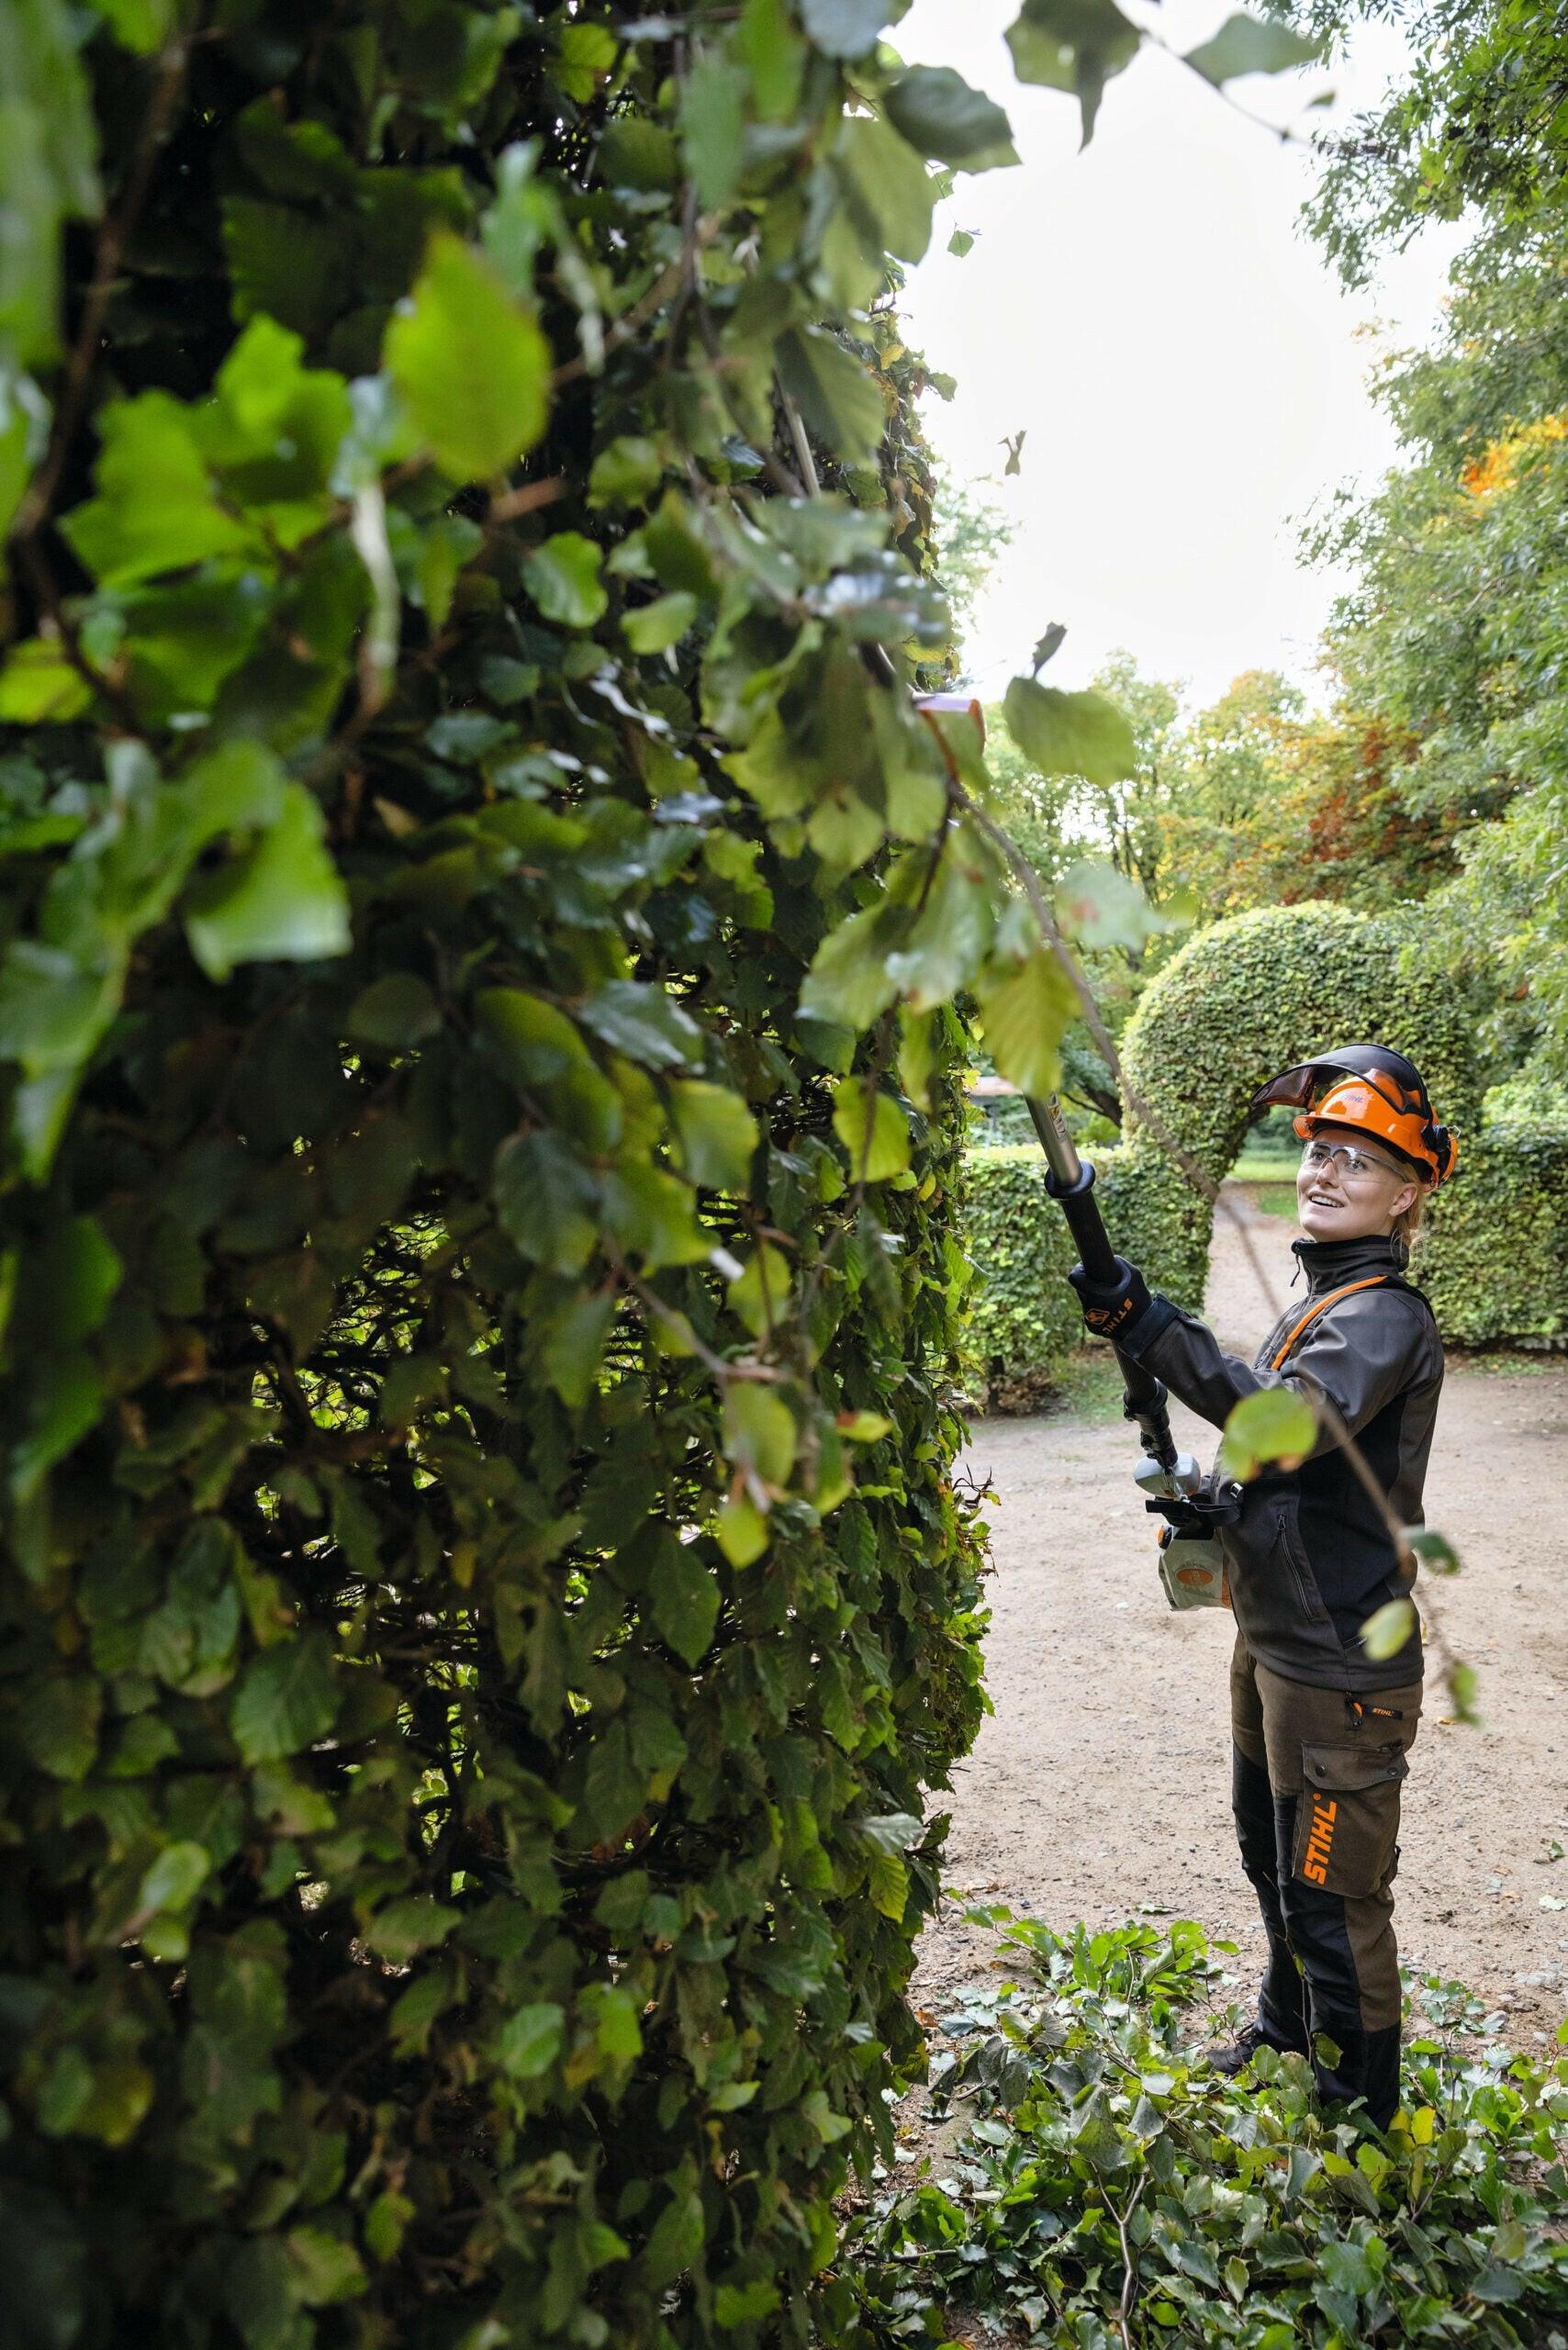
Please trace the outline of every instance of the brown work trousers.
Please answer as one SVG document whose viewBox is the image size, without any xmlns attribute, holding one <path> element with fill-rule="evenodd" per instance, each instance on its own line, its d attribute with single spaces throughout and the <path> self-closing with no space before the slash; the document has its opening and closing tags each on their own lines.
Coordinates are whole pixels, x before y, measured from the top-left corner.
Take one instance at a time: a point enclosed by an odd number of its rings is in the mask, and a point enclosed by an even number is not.
<svg viewBox="0 0 1568 2350">
<path fill-rule="evenodd" d="M 1244 1868 L 1257 1893 L 1270 1945 L 1259 2002 L 1258 2025 L 1269 2044 L 1312 2055 L 1320 2097 L 1336 2103 L 1362 2098 L 1371 2120 L 1385 2127 L 1397 2107 L 1401 1992 L 1392 1915 L 1402 1786 L 1420 1717 L 1421 1682 L 1361 1695 L 1284 1679 L 1259 1662 L 1238 1634 L 1232 1662 L 1233 1806 Z"/>
</svg>

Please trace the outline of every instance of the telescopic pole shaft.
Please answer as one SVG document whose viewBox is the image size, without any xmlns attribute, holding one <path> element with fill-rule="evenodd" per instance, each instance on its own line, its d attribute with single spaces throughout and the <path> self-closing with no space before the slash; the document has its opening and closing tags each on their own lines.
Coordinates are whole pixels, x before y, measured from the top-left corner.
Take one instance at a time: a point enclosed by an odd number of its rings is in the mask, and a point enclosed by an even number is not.
<svg viewBox="0 0 1568 2350">
<path fill-rule="evenodd" d="M 1081 1158 L 1054 1094 L 1047 1099 L 1025 1097 L 1047 1163 L 1047 1189 L 1064 1213 L 1085 1270 L 1092 1280 L 1109 1286 L 1118 1279 L 1118 1263 L 1093 1193 L 1093 1165 Z M 1140 1426 L 1155 1459 L 1168 1469 L 1176 1461 L 1178 1452 L 1170 1427 L 1165 1387 L 1152 1373 L 1117 1348 L 1128 1414 Z"/>
<path fill-rule="evenodd" d="M 1047 1163 L 1050 1192 L 1062 1209 L 1086 1270 L 1093 1280 L 1108 1285 L 1117 1278 L 1116 1262 L 1093 1192 L 1094 1169 L 1081 1158 L 1063 1118 L 1057 1095 L 1044 1100 L 1026 1096 L 1028 1108 Z"/>
</svg>

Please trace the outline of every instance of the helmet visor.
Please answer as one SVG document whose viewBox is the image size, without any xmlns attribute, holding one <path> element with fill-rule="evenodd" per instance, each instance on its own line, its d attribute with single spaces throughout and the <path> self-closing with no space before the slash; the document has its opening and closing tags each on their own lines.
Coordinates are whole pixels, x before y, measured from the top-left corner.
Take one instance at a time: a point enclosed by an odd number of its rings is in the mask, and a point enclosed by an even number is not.
<svg viewBox="0 0 1568 2350">
<path fill-rule="evenodd" d="M 1325 1062 L 1314 1061 L 1292 1067 L 1280 1073 L 1256 1093 L 1251 1105 L 1251 1116 L 1255 1118 L 1271 1107 L 1281 1106 L 1301 1109 L 1308 1107 L 1315 1097 L 1329 1090 L 1340 1073 Z"/>
<path fill-rule="evenodd" d="M 1375 1064 L 1364 1067 L 1358 1061 L 1322 1058 L 1294 1066 L 1279 1074 L 1255 1094 L 1249 1115 L 1255 1119 L 1270 1107 L 1285 1106 L 1299 1110 L 1314 1107 L 1338 1084 L 1350 1080 L 1368 1086 L 1395 1111 L 1428 1118 L 1429 1111 L 1423 1099 L 1408 1091 L 1394 1071 Z"/>
</svg>

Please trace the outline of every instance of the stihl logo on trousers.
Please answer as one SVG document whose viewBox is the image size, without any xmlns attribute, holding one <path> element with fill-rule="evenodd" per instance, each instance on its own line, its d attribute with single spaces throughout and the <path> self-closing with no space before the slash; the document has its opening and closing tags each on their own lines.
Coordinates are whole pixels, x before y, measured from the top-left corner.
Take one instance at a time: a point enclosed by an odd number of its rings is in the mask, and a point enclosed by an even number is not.
<svg viewBox="0 0 1568 2350">
<path fill-rule="evenodd" d="M 1321 1886 L 1326 1885 L 1337 1815 L 1337 1802 L 1324 1800 L 1316 1792 L 1312 1791 L 1313 1814 L 1306 1852 L 1302 1871 L 1304 1878 Z"/>
</svg>

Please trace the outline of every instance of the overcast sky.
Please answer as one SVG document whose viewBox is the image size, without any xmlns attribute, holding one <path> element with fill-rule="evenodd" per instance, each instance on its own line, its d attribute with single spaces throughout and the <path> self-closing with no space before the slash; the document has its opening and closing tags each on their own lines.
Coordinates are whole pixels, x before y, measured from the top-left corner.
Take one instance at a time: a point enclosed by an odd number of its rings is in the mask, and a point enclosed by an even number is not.
<svg viewBox="0 0 1568 2350">
<path fill-rule="evenodd" d="M 971 668 L 984 691 L 1000 693 L 1048 621 L 1070 626 L 1050 682 L 1081 686 L 1110 650 L 1126 645 L 1148 673 L 1186 681 L 1193 699 L 1211 699 L 1243 668 L 1277 666 L 1323 698 L 1315 649 L 1337 582 L 1297 565 L 1296 522 L 1341 481 L 1374 482 L 1394 455 L 1394 435 L 1366 392 L 1380 326 L 1395 345 L 1424 339 L 1439 311 L 1457 231 L 1428 229 L 1370 295 L 1345 297 L 1297 222 L 1315 162 L 1241 118 L 1185 67 L 1148 49 L 1107 89 L 1092 144 L 1081 155 L 1075 100 L 1016 84 L 1002 37 L 1017 0 L 917 0 L 890 37 L 907 61 L 951 64 L 1008 108 L 1022 168 L 958 179 L 926 261 L 913 274 L 906 307 L 912 341 L 959 383 L 951 406 L 928 394 L 922 409 L 946 468 L 968 481 L 1002 471 L 1002 436 L 1026 431 L 1022 474 L 987 492 L 1017 527 L 969 643 Z M 1254 112 L 1316 126 L 1305 101 L 1333 86 L 1331 120 L 1372 100 L 1402 61 L 1397 39 L 1369 27 L 1348 65 L 1230 84 L 1232 95 Z M 1221 0 L 1126 5 L 1181 50 L 1206 38 L 1231 10 Z M 954 226 L 977 233 L 962 261 L 945 251 Z"/>
</svg>

